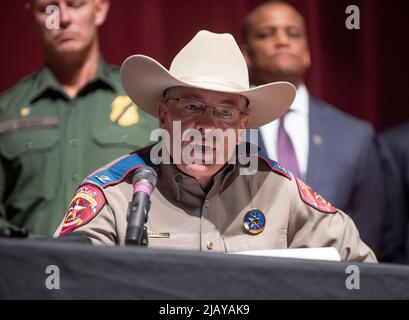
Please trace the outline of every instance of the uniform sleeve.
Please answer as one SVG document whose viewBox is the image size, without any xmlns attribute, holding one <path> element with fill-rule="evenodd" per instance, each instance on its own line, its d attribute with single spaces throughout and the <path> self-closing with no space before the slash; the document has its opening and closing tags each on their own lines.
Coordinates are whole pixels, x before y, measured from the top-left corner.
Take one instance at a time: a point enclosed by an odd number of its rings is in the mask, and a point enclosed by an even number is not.
<svg viewBox="0 0 409 320">
<path fill-rule="evenodd" d="M 386 210 L 382 233 L 382 238 L 379 257 L 381 261 L 398 263 L 402 261 L 405 253 L 405 242 L 407 235 L 407 229 L 406 216 L 409 211 L 406 203 L 404 182 L 402 173 L 405 171 L 400 169 L 405 163 L 401 156 L 400 148 L 397 149 L 393 148 L 398 139 L 393 136 L 383 135 L 377 138 L 381 157 L 384 176 L 385 193 L 386 197 L 385 210 Z"/>
<path fill-rule="evenodd" d="M 28 234 L 27 230 L 18 227 L 9 222 L 7 215 L 6 206 L 7 180 L 7 168 L 5 168 L 5 162 L 0 156 L 0 236 L 22 237 L 26 237 Z"/>
<path fill-rule="evenodd" d="M 5 179 L 5 175 L 3 166 L 3 162 L 1 162 L 0 173 L 0 226 L 1 230 L 10 226 L 10 225 L 7 221 L 6 214 L 5 205 L 4 201 L 6 184 Z"/>
<path fill-rule="evenodd" d="M 84 236 L 90 240 L 93 245 L 114 245 L 118 244 L 118 240 L 116 226 L 115 217 L 110 207 L 106 201 L 102 191 L 90 185 L 82 185 L 79 189 L 71 202 L 64 218 L 54 235 L 54 237 L 61 237 L 73 235 L 80 235 Z M 90 194 L 94 195 L 94 191 L 98 192 L 93 199 Z M 86 189 L 91 188 L 92 190 Z"/>
<path fill-rule="evenodd" d="M 305 195 L 303 196 L 296 181 L 292 182 L 293 198 L 293 203 L 290 215 L 288 230 L 288 247 L 293 248 L 308 247 L 312 248 L 323 247 L 335 247 L 339 253 L 343 261 L 370 262 L 377 262 L 375 255 L 371 249 L 360 239 L 359 233 L 354 223 L 349 216 L 343 212 L 332 207 L 329 203 L 325 202 L 321 211 L 315 205 L 308 202 L 315 199 L 307 199 Z M 325 201 L 320 196 L 321 202 Z"/>
</svg>

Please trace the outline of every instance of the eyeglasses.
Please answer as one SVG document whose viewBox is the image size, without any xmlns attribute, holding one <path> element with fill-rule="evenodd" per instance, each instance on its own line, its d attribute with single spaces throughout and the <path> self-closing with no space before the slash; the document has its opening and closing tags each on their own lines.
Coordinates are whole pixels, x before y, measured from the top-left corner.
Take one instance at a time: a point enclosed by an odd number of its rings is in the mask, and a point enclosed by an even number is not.
<svg viewBox="0 0 409 320">
<path fill-rule="evenodd" d="M 210 106 L 205 103 L 201 101 L 190 98 L 176 98 L 168 97 L 164 101 L 173 100 L 178 102 L 175 110 L 181 119 L 189 119 L 203 114 L 208 108 L 212 108 L 214 117 L 218 120 L 224 123 L 231 124 L 237 122 L 241 117 L 247 113 L 238 108 L 228 105 L 222 105 Z"/>
</svg>

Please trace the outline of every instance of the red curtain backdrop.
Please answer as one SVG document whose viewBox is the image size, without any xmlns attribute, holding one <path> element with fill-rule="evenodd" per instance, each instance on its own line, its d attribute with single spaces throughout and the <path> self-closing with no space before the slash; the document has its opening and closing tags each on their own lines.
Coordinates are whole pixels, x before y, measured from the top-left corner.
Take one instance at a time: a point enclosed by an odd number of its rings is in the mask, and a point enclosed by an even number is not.
<svg viewBox="0 0 409 320">
<path fill-rule="evenodd" d="M 289 2 L 297 7 L 306 18 L 313 65 L 307 74 L 307 84 L 312 93 L 350 114 L 369 121 L 379 130 L 401 123 L 409 118 L 409 104 L 407 94 L 409 87 L 409 48 L 408 43 L 409 20 L 407 16 L 409 11 L 409 2 L 405 0 L 294 0 Z M 201 29 L 207 29 L 214 32 L 230 32 L 240 41 L 240 26 L 245 13 L 264 1 L 258 0 L 111 0 L 111 9 L 107 20 L 100 30 L 101 48 L 106 60 L 111 63 L 120 65 L 127 56 L 137 53 L 149 55 L 168 67 L 175 54 Z M 41 49 L 24 6 L 27 0 L 2 1 L 0 14 L 0 33 L 1 37 L 0 62 L 0 91 L 7 89 L 24 76 L 40 68 L 42 63 Z M 357 5 L 360 10 L 360 30 L 348 30 L 345 26 L 346 17 L 345 8 L 351 4 Z"/>
</svg>

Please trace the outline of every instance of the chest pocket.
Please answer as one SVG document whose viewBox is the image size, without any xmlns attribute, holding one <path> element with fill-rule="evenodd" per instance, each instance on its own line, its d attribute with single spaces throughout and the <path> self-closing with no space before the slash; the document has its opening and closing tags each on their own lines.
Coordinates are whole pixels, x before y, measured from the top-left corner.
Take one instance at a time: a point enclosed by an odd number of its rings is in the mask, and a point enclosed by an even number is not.
<svg viewBox="0 0 409 320">
<path fill-rule="evenodd" d="M 6 179 L 8 179 L 13 192 L 9 201 L 15 203 L 15 205 L 25 207 L 34 199 L 39 202 L 41 198 L 53 199 L 57 191 L 58 178 L 61 174 L 61 161 L 59 143 L 59 133 L 58 128 L 27 128 L 21 130 L 11 131 L 0 136 L 0 145 L 1 157 L 5 159 L 4 168 Z"/>
<path fill-rule="evenodd" d="M 279 230 L 265 231 L 257 235 L 251 235 L 243 234 L 226 237 L 224 237 L 224 241 L 225 247 L 227 252 L 236 252 L 241 251 L 260 250 L 283 249 L 287 248 L 287 230 L 281 229 Z"/>
<path fill-rule="evenodd" d="M 137 123 L 126 126 L 121 126 L 118 122 L 114 122 L 110 120 L 109 114 L 105 114 L 100 113 L 98 121 L 94 120 L 94 124 L 91 133 L 93 142 L 99 147 L 105 149 L 110 148 L 114 150 L 117 149 L 121 149 L 127 152 L 141 148 L 151 143 L 150 140 L 150 135 L 153 128 L 152 122 L 147 121 L 141 114 Z"/>
<path fill-rule="evenodd" d="M 106 104 L 103 108 L 99 108 L 97 112 L 93 116 L 91 133 L 93 142 L 99 147 L 105 149 L 111 148 L 114 153 L 118 148 L 122 152 L 128 152 L 145 146 L 150 143 L 150 134 L 153 127 L 153 123 L 147 119 L 146 114 L 132 103 L 129 97 L 125 96 L 116 96 L 110 104 Z M 106 99 L 109 101 L 112 97 Z"/>
<path fill-rule="evenodd" d="M 28 129 L 13 131 L 4 134 L 0 136 L 0 143 L 1 153 L 7 160 L 13 160 L 25 155 L 29 156 L 36 154 L 46 153 L 56 145 L 59 139 L 57 128 L 36 128 L 32 129 L 28 128 Z"/>
<path fill-rule="evenodd" d="M 110 123 L 105 126 L 99 126 L 94 128 L 92 132 L 92 138 L 95 143 L 100 147 L 105 148 L 119 148 L 128 149 L 132 151 L 139 148 L 143 147 L 149 144 L 150 128 L 144 128 L 137 125 L 129 127 L 121 127 L 114 123 Z"/>
</svg>

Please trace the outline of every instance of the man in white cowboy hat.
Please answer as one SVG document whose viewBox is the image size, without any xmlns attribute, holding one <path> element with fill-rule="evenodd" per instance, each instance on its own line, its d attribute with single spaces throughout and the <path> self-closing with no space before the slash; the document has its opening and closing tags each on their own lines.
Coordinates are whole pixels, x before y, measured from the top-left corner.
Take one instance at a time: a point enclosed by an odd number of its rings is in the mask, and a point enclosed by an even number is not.
<svg viewBox="0 0 409 320">
<path fill-rule="evenodd" d="M 78 189 L 65 217 L 54 236 L 63 236 L 74 233 L 85 235 L 95 244 L 124 245 L 127 226 L 127 209 L 133 193 L 132 179 L 135 171 L 143 165 L 151 166 L 157 173 L 158 185 L 151 195 L 151 206 L 146 224 L 149 246 L 153 248 L 180 249 L 223 252 L 304 247 L 336 247 L 343 260 L 376 262 L 375 254 L 360 239 L 358 231 L 350 218 L 317 195 L 304 183 L 293 176 L 275 162 L 257 153 L 244 156 L 257 162 L 257 168 L 254 172 L 248 162 L 232 161 L 238 157 L 233 151 L 222 151 L 222 162 L 215 159 L 220 143 L 212 144 L 214 138 L 208 139 L 206 133 L 217 131 L 223 133 L 229 131 L 234 137 L 234 144 L 240 144 L 238 133 L 241 129 L 256 128 L 279 117 L 287 111 L 295 96 L 295 88 L 290 84 L 283 81 L 249 89 L 248 72 L 244 59 L 233 37 L 229 34 L 216 34 L 201 30 L 181 51 L 174 59 L 169 71 L 149 57 L 138 55 L 130 57 L 124 62 L 121 72 L 124 88 L 135 103 L 147 112 L 159 118 L 161 128 L 169 133 L 162 142 L 128 154 L 89 176 Z M 200 135 L 192 144 L 184 138 L 189 131 L 194 131 Z M 223 136 L 221 146 L 230 144 Z M 194 161 L 187 161 L 192 152 Z"/>
</svg>

